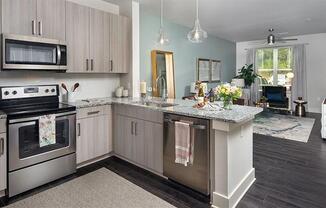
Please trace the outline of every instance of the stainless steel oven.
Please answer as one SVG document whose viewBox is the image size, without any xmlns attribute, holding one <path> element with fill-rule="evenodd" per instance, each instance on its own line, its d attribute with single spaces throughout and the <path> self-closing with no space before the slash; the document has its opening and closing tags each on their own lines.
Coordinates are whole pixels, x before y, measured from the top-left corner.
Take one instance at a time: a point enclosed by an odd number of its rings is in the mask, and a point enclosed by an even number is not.
<svg viewBox="0 0 326 208">
<path fill-rule="evenodd" d="M 26 36 L 9 34 L 2 34 L 2 70 L 42 70 L 63 71 L 67 70 L 67 48 L 66 43 L 59 40 L 48 39 L 30 36 Z"/>
<path fill-rule="evenodd" d="M 18 86 L 0 87 L 0 109 L 6 113 L 7 117 L 8 159 L 8 196 L 11 197 L 52 181 L 76 172 L 76 107 L 59 102 L 59 85 L 43 85 L 41 86 Z M 50 143 L 43 145 L 40 141 L 40 135 L 48 129 L 44 125 L 44 115 L 50 116 L 52 118 L 47 122 L 51 123 L 50 132 L 55 139 Z M 41 129 L 42 127 L 47 129 Z"/>
<path fill-rule="evenodd" d="M 39 117 L 34 117 L 18 119 L 13 119 L 8 121 L 9 155 L 9 171 L 12 171 L 26 167 L 59 157 L 63 155 L 74 153 L 76 150 L 75 138 L 76 136 L 75 128 L 76 122 L 76 112 L 68 112 L 66 113 L 56 114 L 56 143 L 48 146 L 40 147 L 39 142 L 39 124 L 38 126 Z"/>
</svg>

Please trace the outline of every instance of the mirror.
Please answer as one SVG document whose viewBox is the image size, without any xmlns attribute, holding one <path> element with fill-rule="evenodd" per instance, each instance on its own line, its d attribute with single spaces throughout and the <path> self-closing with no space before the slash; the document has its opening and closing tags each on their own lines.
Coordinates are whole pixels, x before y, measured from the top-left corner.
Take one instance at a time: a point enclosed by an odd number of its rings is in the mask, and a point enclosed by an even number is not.
<svg viewBox="0 0 326 208">
<path fill-rule="evenodd" d="M 152 83 L 153 97 L 156 97 L 175 98 L 175 91 L 174 66 L 173 53 L 171 52 L 154 50 L 151 52 L 152 68 Z"/>
</svg>

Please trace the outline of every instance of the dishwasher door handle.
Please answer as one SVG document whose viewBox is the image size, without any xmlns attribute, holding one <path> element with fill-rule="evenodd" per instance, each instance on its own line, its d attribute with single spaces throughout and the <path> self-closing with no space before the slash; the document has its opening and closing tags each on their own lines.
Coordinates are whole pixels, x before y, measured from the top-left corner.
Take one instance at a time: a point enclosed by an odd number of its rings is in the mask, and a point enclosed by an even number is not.
<svg viewBox="0 0 326 208">
<path fill-rule="evenodd" d="M 205 125 L 193 124 L 188 125 L 190 126 L 190 128 L 201 130 L 205 130 L 206 128 L 206 126 Z M 179 122 L 179 120 L 165 119 L 164 118 L 164 122 L 170 123 L 173 124 L 176 122 Z"/>
</svg>

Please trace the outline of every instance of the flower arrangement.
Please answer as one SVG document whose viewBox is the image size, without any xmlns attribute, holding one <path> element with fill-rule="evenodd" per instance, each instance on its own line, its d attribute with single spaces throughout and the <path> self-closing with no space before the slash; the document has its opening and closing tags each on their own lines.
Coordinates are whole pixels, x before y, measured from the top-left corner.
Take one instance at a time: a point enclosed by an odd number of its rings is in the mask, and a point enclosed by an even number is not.
<svg viewBox="0 0 326 208">
<path fill-rule="evenodd" d="M 228 83 L 226 84 L 224 84 L 217 86 L 216 91 L 218 95 L 221 99 L 223 102 L 223 107 L 226 109 L 231 109 L 231 104 L 232 106 L 233 101 L 239 99 L 242 95 L 242 90 L 239 88 L 235 86 Z"/>
</svg>

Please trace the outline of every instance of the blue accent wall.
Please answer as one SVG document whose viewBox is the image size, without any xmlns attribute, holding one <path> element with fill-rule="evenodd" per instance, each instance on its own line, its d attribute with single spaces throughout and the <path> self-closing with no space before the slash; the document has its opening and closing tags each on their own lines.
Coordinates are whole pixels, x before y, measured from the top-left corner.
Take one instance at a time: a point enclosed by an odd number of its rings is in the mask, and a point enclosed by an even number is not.
<svg viewBox="0 0 326 208">
<path fill-rule="evenodd" d="M 156 43 L 158 36 L 160 21 L 159 16 L 154 16 L 146 12 L 141 6 L 140 11 L 140 79 L 146 81 L 148 86 L 151 85 L 151 51 L 156 50 L 171 51 L 174 55 L 176 97 L 179 98 L 189 94 L 190 83 L 196 81 L 196 62 L 197 58 L 206 58 L 218 60 L 221 60 L 222 64 L 222 70 L 221 74 L 223 82 L 230 82 L 236 73 L 236 44 L 226 40 L 210 36 L 203 43 L 195 44 L 188 41 L 187 35 L 190 30 L 191 29 L 184 26 L 170 22 L 165 20 L 164 27 L 166 33 L 170 41 L 170 44 L 166 46 L 161 46 Z M 210 84 L 209 87 L 216 86 L 216 84 Z"/>
</svg>

